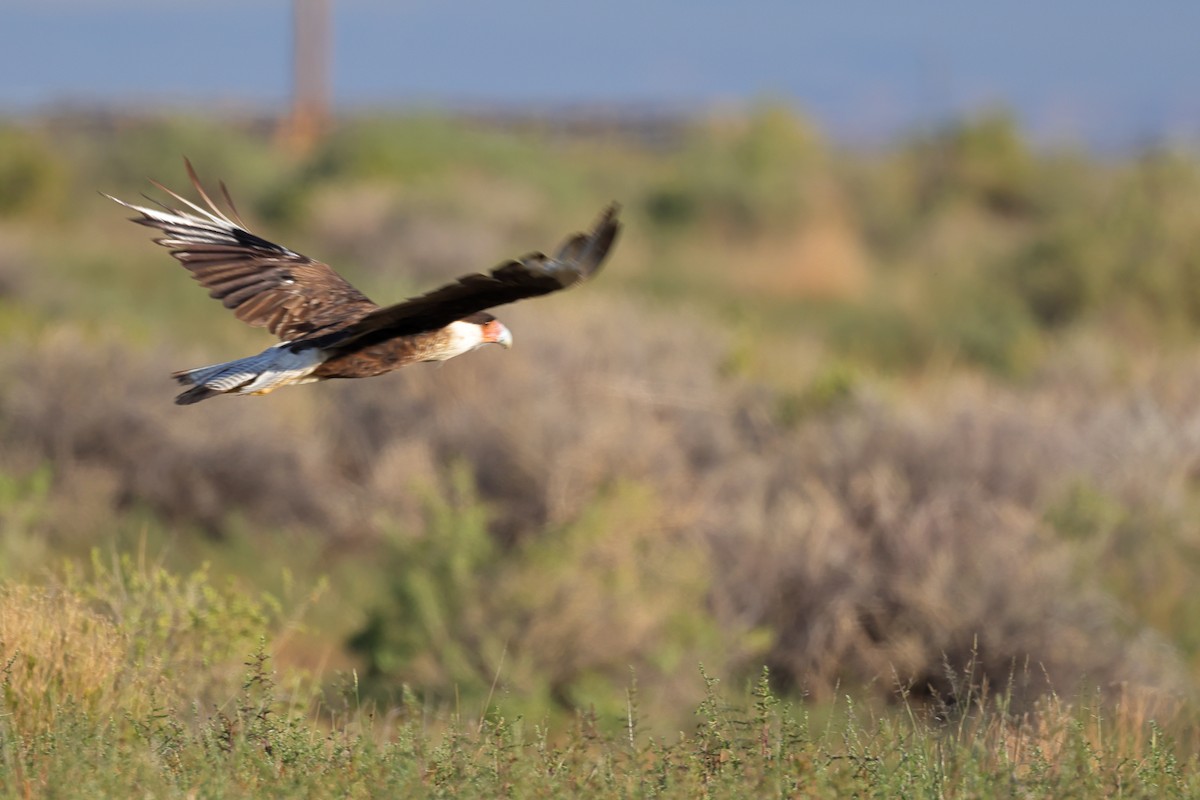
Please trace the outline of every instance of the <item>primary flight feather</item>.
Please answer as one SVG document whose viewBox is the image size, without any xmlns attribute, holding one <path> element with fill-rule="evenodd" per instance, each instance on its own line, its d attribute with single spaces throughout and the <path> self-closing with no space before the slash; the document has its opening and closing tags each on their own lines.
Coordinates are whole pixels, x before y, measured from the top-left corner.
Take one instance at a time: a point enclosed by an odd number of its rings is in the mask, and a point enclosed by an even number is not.
<svg viewBox="0 0 1200 800">
<path fill-rule="evenodd" d="M 511 347 L 512 333 L 486 309 L 567 288 L 592 276 L 603 264 L 620 230 L 616 203 L 604 210 L 590 232 L 571 235 L 552 257 L 536 252 L 502 264 L 486 273 L 470 274 L 428 293 L 380 308 L 327 265 L 252 234 L 242 221 L 223 183 L 220 187 L 230 213 L 223 212 L 206 193 L 190 163 L 185 160 L 188 175 L 207 209 L 154 182 L 179 205 L 140 206 L 104 195 L 139 214 L 131 220 L 164 233 L 154 241 L 170 249 L 172 254 L 210 294 L 247 324 L 267 329 L 282 342 L 254 356 L 176 373 L 172 376 L 187 388 L 174 402 L 187 405 L 220 394 L 265 394 L 282 386 L 339 378 L 358 378 L 375 376 L 418 361 L 444 361 L 491 342 Z"/>
</svg>

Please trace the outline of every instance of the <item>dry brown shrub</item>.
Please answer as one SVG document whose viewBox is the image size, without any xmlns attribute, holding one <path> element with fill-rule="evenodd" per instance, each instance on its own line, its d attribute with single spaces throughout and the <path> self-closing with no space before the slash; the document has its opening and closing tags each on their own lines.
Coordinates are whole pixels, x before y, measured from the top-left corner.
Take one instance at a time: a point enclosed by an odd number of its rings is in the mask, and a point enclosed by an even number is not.
<svg viewBox="0 0 1200 800">
<path fill-rule="evenodd" d="M 950 675 L 969 662 L 977 664 L 977 677 L 995 687 L 1011 686 L 1018 699 L 1037 696 L 1050 687 L 1067 693 L 1124 678 L 1154 685 L 1172 684 L 1180 677 L 1169 658 L 1164 664 L 1150 643 L 1131 643 L 1117 632 L 1118 611 L 1090 582 L 1077 578 L 1075 555 L 1043 529 L 1040 510 L 1062 474 L 1085 465 L 1072 462 L 1073 431 L 1035 414 L 1018 398 L 969 388 L 913 412 L 867 403 L 853 413 L 809 428 L 778 462 L 774 490 L 765 498 L 758 526 L 736 529 L 719 541 L 726 563 L 738 563 L 739 573 L 724 584 L 735 608 L 759 607 L 762 622 L 779 635 L 771 658 L 777 674 L 824 698 L 840 682 L 899 681 L 914 694 L 950 698 L 958 691 Z"/>
<path fill-rule="evenodd" d="M 121 692 L 131 675 L 126 669 L 126 639 L 111 622 L 87 608 L 81 601 L 66 592 L 54 592 L 10 584 L 0 590 L 0 656 L 3 714 L 19 735 L 30 736 L 53 729 L 57 716 L 64 709 L 98 718 L 119 711 L 118 701 L 141 695 L 141 691 Z"/>
<path fill-rule="evenodd" d="M 74 515 L 89 526 L 120 508 L 143 505 L 168 518 L 218 532 L 234 510 L 246 512 L 257 520 L 279 524 L 339 528 L 348 524 L 338 506 L 325 495 L 338 493 L 338 479 L 322 465 L 320 448 L 296 447 L 294 426 L 268 406 L 244 406 L 236 412 L 211 407 L 184 418 L 170 402 L 174 387 L 167 376 L 172 367 L 163 357 L 96 340 L 72 329 L 60 329 L 31 345 L 7 352 L 4 367 L 7 389 L 0 397 L 0 420 L 6 461 L 50 463 L 61 490 L 74 500 L 90 499 L 103 505 Z"/>
</svg>

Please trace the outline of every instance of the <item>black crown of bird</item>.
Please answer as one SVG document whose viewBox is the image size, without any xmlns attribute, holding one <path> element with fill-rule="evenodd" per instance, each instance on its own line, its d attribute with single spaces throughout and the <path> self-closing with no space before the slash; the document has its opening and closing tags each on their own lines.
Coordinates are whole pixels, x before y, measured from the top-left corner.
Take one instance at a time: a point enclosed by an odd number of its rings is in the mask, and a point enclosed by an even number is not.
<svg viewBox="0 0 1200 800">
<path fill-rule="evenodd" d="M 489 271 L 473 273 L 424 294 L 380 308 L 327 265 L 251 233 L 238 212 L 223 181 L 219 187 L 229 211 L 222 211 L 206 192 L 189 160 L 184 159 L 187 174 L 206 208 L 153 181 L 177 206 L 146 198 L 157 207 L 137 205 L 104 195 L 139 214 L 130 220 L 162 232 L 154 241 L 166 248 L 212 296 L 248 325 L 265 328 L 282 341 L 253 356 L 173 373 L 175 380 L 188 388 L 175 398 L 177 404 L 189 404 L 222 394 L 263 395 L 283 386 L 340 378 L 361 378 L 379 375 L 419 361 L 444 361 L 492 342 L 510 348 L 513 334 L 487 309 L 565 289 L 588 279 L 602 267 L 621 229 L 616 202 L 603 210 L 590 231 L 569 235 L 551 257 L 537 251 L 503 263 Z"/>
</svg>

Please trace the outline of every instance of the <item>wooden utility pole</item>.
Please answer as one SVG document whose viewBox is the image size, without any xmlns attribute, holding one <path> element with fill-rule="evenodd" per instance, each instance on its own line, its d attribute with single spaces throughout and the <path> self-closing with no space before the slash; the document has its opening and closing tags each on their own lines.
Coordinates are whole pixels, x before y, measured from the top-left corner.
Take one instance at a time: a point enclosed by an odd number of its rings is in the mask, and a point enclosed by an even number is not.
<svg viewBox="0 0 1200 800">
<path fill-rule="evenodd" d="M 331 33 L 329 0 L 293 0 L 293 86 L 291 110 L 281 129 L 281 140 L 285 147 L 296 154 L 304 154 L 312 148 L 327 129 L 329 118 L 330 90 L 330 43 Z"/>
</svg>

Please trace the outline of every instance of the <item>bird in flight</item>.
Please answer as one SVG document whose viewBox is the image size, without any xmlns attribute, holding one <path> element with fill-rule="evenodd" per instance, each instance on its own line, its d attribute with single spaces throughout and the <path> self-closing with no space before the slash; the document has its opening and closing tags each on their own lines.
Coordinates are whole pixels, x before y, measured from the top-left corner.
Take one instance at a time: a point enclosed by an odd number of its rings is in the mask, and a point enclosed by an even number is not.
<svg viewBox="0 0 1200 800">
<path fill-rule="evenodd" d="M 375 304 L 327 265 L 252 234 L 240 217 L 223 182 L 220 187 L 231 216 L 221 210 L 206 193 L 189 161 L 184 159 L 188 174 L 207 210 L 152 180 L 153 184 L 183 206 L 176 207 L 155 201 L 159 208 L 139 206 L 104 195 L 139 214 L 130 220 L 163 232 L 158 239 L 209 293 L 248 325 L 266 328 L 282 342 L 254 356 L 174 373 L 175 380 L 188 388 L 175 398 L 176 404 L 192 404 L 220 394 L 263 395 L 283 386 L 340 378 L 370 378 L 419 361 L 444 361 L 490 343 L 511 347 L 511 331 L 486 310 L 500 305 L 565 289 L 590 277 L 600 269 L 620 230 L 617 204 L 606 207 L 590 232 L 570 235 L 552 257 L 536 252 L 504 263 L 487 272 L 467 275 L 430 292 L 383 308 Z"/>
</svg>

